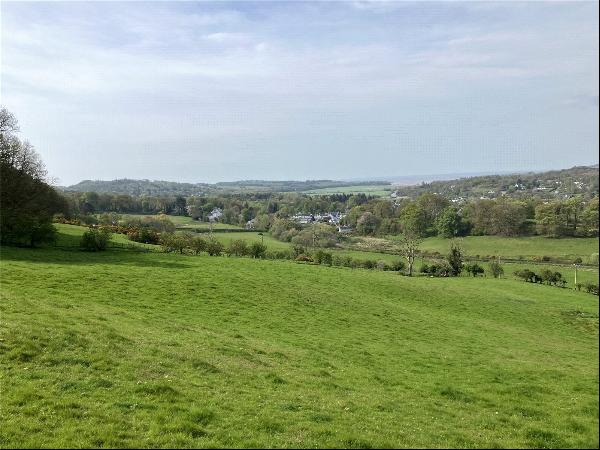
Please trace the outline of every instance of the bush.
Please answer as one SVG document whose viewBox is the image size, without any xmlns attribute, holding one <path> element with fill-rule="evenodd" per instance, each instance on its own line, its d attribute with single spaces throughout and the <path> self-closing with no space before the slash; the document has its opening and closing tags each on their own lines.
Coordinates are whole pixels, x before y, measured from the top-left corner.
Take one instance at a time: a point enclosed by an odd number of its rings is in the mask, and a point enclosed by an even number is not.
<svg viewBox="0 0 600 450">
<path fill-rule="evenodd" d="M 333 258 L 331 253 L 323 251 L 324 250 L 318 250 L 318 251 L 314 253 L 313 258 L 316 263 L 331 266 Z"/>
<path fill-rule="evenodd" d="M 404 270 L 406 266 L 406 263 L 402 260 L 399 259 L 394 261 L 389 265 L 389 270 L 399 272 Z"/>
<path fill-rule="evenodd" d="M 472 275 L 474 277 L 476 277 L 484 273 L 484 269 L 476 263 L 472 263 L 474 264 L 469 264 L 465 266 L 466 271 Z"/>
<path fill-rule="evenodd" d="M 203 251 L 206 251 L 207 247 L 207 241 L 203 238 L 199 236 L 197 236 L 190 239 L 190 248 L 195 252 L 193 253 L 197 255 Z"/>
<path fill-rule="evenodd" d="M 373 269 L 377 267 L 377 261 L 371 260 L 366 260 L 362 261 L 362 267 L 366 269 Z"/>
<path fill-rule="evenodd" d="M 302 255 L 298 255 L 295 259 L 295 261 L 304 262 L 313 262 L 313 260 L 310 256 L 303 254 Z"/>
<path fill-rule="evenodd" d="M 589 282 L 584 285 L 586 292 L 595 295 L 599 295 L 599 285 L 596 283 Z"/>
<path fill-rule="evenodd" d="M 128 239 L 132 241 L 137 242 L 149 244 L 157 244 L 160 242 L 160 238 L 159 234 L 155 231 L 147 228 L 143 228 L 137 229 L 132 230 L 127 233 Z"/>
<path fill-rule="evenodd" d="M 242 239 L 238 239 L 230 242 L 228 247 L 226 251 L 229 256 L 246 256 L 249 254 L 250 250 L 248 246 L 246 241 Z"/>
<path fill-rule="evenodd" d="M 383 271 L 388 270 L 389 266 L 387 264 L 384 260 L 380 260 L 378 261 L 376 266 L 378 270 L 382 270 Z"/>
<path fill-rule="evenodd" d="M 104 228 L 90 228 L 83 234 L 80 243 L 81 248 L 86 251 L 104 251 L 107 247 L 112 235 L 108 229 Z"/>
<path fill-rule="evenodd" d="M 259 242 L 253 242 L 250 246 L 248 250 L 248 254 L 253 258 L 263 258 L 266 252 L 267 248 L 263 243 Z"/>
<path fill-rule="evenodd" d="M 224 245 L 220 242 L 214 239 L 211 239 L 207 241 L 206 250 L 210 256 L 220 256 L 222 253 L 224 249 Z"/>
<path fill-rule="evenodd" d="M 490 273 L 494 278 L 498 278 L 504 274 L 504 270 L 497 259 L 493 259 L 489 264 L 489 269 L 488 269 Z"/>
</svg>

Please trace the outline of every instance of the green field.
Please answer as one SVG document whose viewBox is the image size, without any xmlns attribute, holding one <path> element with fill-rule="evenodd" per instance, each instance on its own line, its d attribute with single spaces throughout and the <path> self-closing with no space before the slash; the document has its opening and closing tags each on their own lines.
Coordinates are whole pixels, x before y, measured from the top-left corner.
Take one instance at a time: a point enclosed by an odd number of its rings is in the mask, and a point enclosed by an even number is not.
<svg viewBox="0 0 600 450">
<path fill-rule="evenodd" d="M 391 184 L 384 184 L 382 185 L 361 185 L 337 187 L 325 188 L 304 191 L 305 194 L 321 195 L 344 194 L 353 194 L 364 193 L 368 195 L 383 197 L 389 197 L 393 190 Z"/>
<path fill-rule="evenodd" d="M 74 251 L 2 248 L 1 323 L 2 418 L 1 447 L 120 446 L 369 447 L 511 447 L 598 447 L 598 300 L 589 294 L 508 280 L 407 278 L 393 273 L 306 265 L 291 262 L 115 251 L 93 254 Z"/>
<path fill-rule="evenodd" d="M 210 229 L 211 224 L 207 222 L 203 222 L 195 220 L 191 217 L 187 216 L 179 216 L 169 215 L 165 216 L 178 228 L 201 229 Z M 221 229 L 241 229 L 241 227 L 234 225 L 226 224 L 218 222 L 214 222 L 211 227 L 216 230 Z M 132 218 L 157 217 L 159 216 L 136 214 L 122 214 L 123 219 Z"/>
<path fill-rule="evenodd" d="M 566 238 L 556 239 L 539 236 L 513 238 L 492 236 L 468 236 L 460 239 L 465 251 L 471 255 L 487 255 L 494 256 L 499 255 L 505 257 L 517 258 L 521 256 L 525 258 L 531 258 L 537 256 L 566 257 L 574 259 L 580 256 L 585 262 L 592 253 L 598 253 L 598 238 Z M 447 253 L 450 243 L 448 239 L 434 237 L 425 239 L 422 246 L 423 250 L 437 251 L 443 254 Z"/>
<path fill-rule="evenodd" d="M 216 232 L 211 235 L 227 246 L 232 240 L 241 239 L 251 242 L 262 240 L 270 251 L 286 250 L 290 248 L 291 244 L 276 240 L 267 233 L 261 237 L 258 232 L 232 232 L 222 233 Z M 567 281 L 569 287 L 574 287 L 574 268 L 570 265 L 546 264 L 537 264 L 531 261 L 525 261 L 521 263 L 509 262 L 502 262 L 505 272 L 505 277 L 514 278 L 514 271 L 528 268 L 537 272 L 546 269 L 561 272 Z M 366 251 L 336 248 L 324 249 L 338 256 L 347 256 L 359 260 L 367 260 L 384 261 L 389 263 L 403 258 L 399 255 L 374 251 Z M 77 247 L 81 236 L 87 227 L 59 224 L 55 224 L 59 232 L 58 245 L 62 247 Z M 598 267 L 579 267 L 578 272 L 578 283 L 592 282 L 598 283 Z M 113 234 L 112 242 L 119 247 L 131 246 L 142 247 L 159 251 L 160 247 L 155 245 L 141 244 L 129 241 L 126 236 L 119 234 Z M 443 254 L 447 253 L 450 240 L 440 240 L 436 238 L 428 238 L 422 246 L 430 250 L 437 251 Z M 582 256 L 588 251 L 593 250 L 596 239 L 564 239 L 563 242 L 574 241 L 578 246 Z M 555 240 L 547 239 L 546 241 L 532 237 L 534 244 L 535 252 L 550 252 L 544 244 L 548 241 L 553 245 Z M 475 243 L 487 243 L 483 236 L 473 239 L 465 239 L 471 246 Z M 424 263 L 432 263 L 429 258 L 419 258 L 416 262 L 416 271 Z M 493 239 L 502 249 L 500 238 Z M 487 262 L 481 262 L 482 267 L 487 268 Z M 208 235 L 201 234 L 206 238 Z M 508 244 L 507 249 L 512 247 Z"/>
</svg>

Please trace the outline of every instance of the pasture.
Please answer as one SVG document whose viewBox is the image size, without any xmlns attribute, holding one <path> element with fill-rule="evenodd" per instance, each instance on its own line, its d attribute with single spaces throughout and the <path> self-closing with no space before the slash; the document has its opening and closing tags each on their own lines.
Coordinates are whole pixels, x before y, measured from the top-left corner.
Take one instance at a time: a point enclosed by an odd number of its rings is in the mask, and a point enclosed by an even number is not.
<svg viewBox="0 0 600 450">
<path fill-rule="evenodd" d="M 598 447 L 598 298 L 584 293 L 504 279 L 454 279 L 406 278 L 395 273 L 306 265 L 292 262 L 118 251 L 91 254 L 77 251 L 2 248 L 0 356 L 2 382 L 1 447 L 137 447 L 500 447 Z"/>
<path fill-rule="evenodd" d="M 305 194 L 318 195 L 347 194 L 352 194 L 365 193 L 363 194 L 379 197 L 389 197 L 393 190 L 392 185 L 388 184 L 384 184 L 380 185 L 360 185 L 326 188 L 316 189 L 304 191 Z"/>
</svg>

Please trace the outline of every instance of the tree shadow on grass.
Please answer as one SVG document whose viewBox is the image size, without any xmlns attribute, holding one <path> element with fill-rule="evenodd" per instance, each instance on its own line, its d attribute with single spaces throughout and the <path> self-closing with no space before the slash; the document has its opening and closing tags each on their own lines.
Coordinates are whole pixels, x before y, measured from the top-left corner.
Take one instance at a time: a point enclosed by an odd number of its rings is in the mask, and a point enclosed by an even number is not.
<svg viewBox="0 0 600 450">
<path fill-rule="evenodd" d="M 113 249 L 101 252 L 86 252 L 76 248 L 62 249 L 50 247 L 46 248 L 27 248 L 0 246 L 0 262 L 14 261 L 44 264 L 71 265 L 94 265 L 103 264 L 174 269 L 181 269 L 192 268 L 193 265 L 179 261 L 169 260 L 180 256 L 161 253 L 147 253 L 123 249 L 119 250 Z"/>
</svg>

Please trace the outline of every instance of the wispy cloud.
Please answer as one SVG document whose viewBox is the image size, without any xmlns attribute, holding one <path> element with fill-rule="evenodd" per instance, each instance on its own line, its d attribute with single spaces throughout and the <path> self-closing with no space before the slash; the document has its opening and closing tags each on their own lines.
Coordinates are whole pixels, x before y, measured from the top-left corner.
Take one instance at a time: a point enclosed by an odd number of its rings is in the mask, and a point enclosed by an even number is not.
<svg viewBox="0 0 600 450">
<path fill-rule="evenodd" d="M 438 145 L 451 154 L 480 153 L 482 141 L 491 155 L 506 144 L 496 121 L 500 120 L 535 153 L 544 152 L 560 164 L 565 152 L 547 147 L 555 130 L 542 130 L 544 124 L 562 123 L 561 135 L 552 145 L 562 145 L 568 139 L 577 139 L 582 159 L 588 158 L 597 143 L 597 126 L 582 134 L 580 127 L 597 117 L 598 33 L 597 4 L 513 4 L 372 2 L 341 3 L 164 3 L 160 2 L 22 4 L 2 3 L 2 99 L 21 119 L 22 127 L 43 152 L 51 171 L 60 177 L 97 177 L 136 176 L 194 180 L 254 177 L 351 177 L 380 173 L 381 165 L 396 164 L 399 151 L 403 160 L 398 170 L 417 170 L 424 161 L 415 155 L 432 155 Z M 117 169 L 104 158 L 80 154 L 81 144 L 88 140 L 90 153 L 99 148 L 132 162 Z M 334 162 L 340 153 L 355 162 L 322 167 L 317 175 L 304 158 L 320 157 Z M 167 148 L 187 157 L 186 163 L 158 164 Z M 234 158 L 248 163 L 233 173 L 223 168 Z M 137 173 L 133 161 L 143 152 L 150 161 Z M 357 163 L 364 151 L 373 156 L 373 164 Z M 488 169 L 489 162 L 479 162 L 468 170 Z M 464 120 L 459 129 L 446 127 L 457 118 Z M 574 113 L 574 106 L 587 104 L 587 112 Z M 532 114 L 542 114 L 535 124 L 527 122 Z M 514 152 L 514 164 L 519 166 L 519 152 Z M 89 166 L 90 157 L 96 162 L 93 171 Z"/>
</svg>

